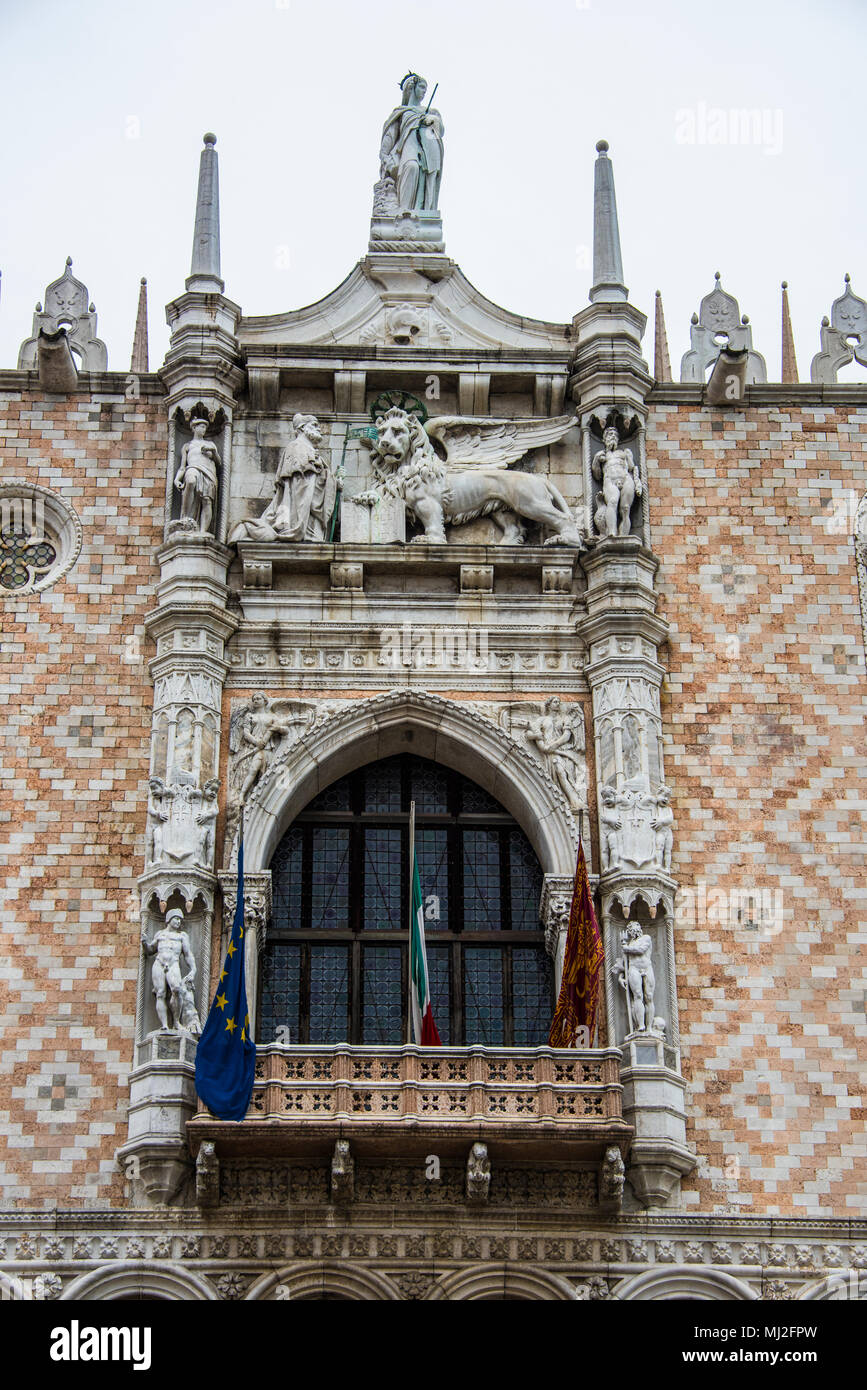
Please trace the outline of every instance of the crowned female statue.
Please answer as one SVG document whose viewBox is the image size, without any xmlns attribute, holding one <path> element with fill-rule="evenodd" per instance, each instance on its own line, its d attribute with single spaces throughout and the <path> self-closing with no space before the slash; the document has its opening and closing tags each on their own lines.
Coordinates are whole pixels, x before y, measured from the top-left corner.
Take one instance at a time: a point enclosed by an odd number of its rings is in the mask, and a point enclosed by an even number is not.
<svg viewBox="0 0 867 1390">
<path fill-rule="evenodd" d="M 421 211 L 432 212 L 437 210 L 443 160 L 443 121 L 437 108 L 424 108 L 422 103 L 427 91 L 427 82 L 417 73 L 408 73 L 401 82 L 402 102 L 390 115 L 383 128 L 380 152 L 380 180 L 391 178 L 394 182 L 400 214 L 409 215 Z"/>
</svg>

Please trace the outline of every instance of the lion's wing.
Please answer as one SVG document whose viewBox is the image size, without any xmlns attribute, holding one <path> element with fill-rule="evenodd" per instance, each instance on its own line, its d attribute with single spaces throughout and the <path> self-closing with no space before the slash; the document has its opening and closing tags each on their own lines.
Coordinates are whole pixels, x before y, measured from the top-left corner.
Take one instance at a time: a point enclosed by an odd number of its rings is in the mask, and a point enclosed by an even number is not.
<svg viewBox="0 0 867 1390">
<path fill-rule="evenodd" d="M 565 416 L 539 421 L 493 421 L 486 418 L 441 416 L 430 419 L 424 424 L 428 435 L 439 442 L 445 450 L 447 465 L 453 468 L 480 466 L 505 468 L 522 458 L 528 451 L 558 441 L 577 421 L 577 417 Z"/>
</svg>

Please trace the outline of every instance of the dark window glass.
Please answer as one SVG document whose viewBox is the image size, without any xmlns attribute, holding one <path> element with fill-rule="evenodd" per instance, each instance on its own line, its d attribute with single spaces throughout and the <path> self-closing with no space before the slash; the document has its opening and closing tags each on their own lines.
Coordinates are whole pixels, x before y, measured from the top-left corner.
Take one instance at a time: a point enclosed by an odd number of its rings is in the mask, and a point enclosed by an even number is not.
<svg viewBox="0 0 867 1390">
<path fill-rule="evenodd" d="M 349 892 L 348 862 L 350 837 L 348 827 L 313 827 L 311 841 L 312 852 L 311 875 L 312 917 L 311 925 L 314 929 L 335 930 L 348 928 L 348 900 Z"/>
<path fill-rule="evenodd" d="M 362 994 L 363 998 L 362 1023 L 362 1042 L 388 1044 L 401 1040 L 401 1028 L 404 1014 L 401 984 L 401 946 L 364 946 L 363 952 Z"/>
<path fill-rule="evenodd" d="M 449 928 L 449 918 L 448 831 L 444 828 L 418 828 L 416 835 L 416 851 L 419 869 L 420 884 L 425 915 L 425 933 Z"/>
<path fill-rule="evenodd" d="M 543 950 L 514 947 L 511 958 L 513 1005 L 513 1041 L 515 1046 L 535 1047 L 547 1044 L 551 1021 L 550 1001 L 552 996 L 553 982 L 550 957 Z"/>
<path fill-rule="evenodd" d="M 274 907 L 261 976 L 259 1042 L 278 1041 L 278 1028 L 288 1028 L 291 1043 L 402 1043 L 406 1037 L 409 804 L 416 803 L 416 847 L 422 891 L 433 1014 L 443 1043 L 530 1046 L 545 1042 L 553 1007 L 551 974 L 537 917 L 542 874 L 526 836 L 501 806 L 460 774 L 412 755 L 400 755 L 360 769 L 319 794 L 286 832 L 271 861 Z"/>
<path fill-rule="evenodd" d="M 402 926 L 403 886 L 404 859 L 407 853 L 403 847 L 403 836 L 400 828 L 368 827 L 364 835 L 364 879 L 363 908 L 365 929 L 400 931 Z"/>
<path fill-rule="evenodd" d="M 465 830 L 463 834 L 463 909 L 465 930 L 498 930 L 501 926 L 501 882 L 500 835 L 498 831 L 480 830 Z"/>
<path fill-rule="evenodd" d="M 499 949 L 466 947 L 464 965 L 465 998 L 464 1003 L 466 1044 L 495 1045 L 502 1042 L 504 1017 L 503 996 L 503 954 Z"/>
<path fill-rule="evenodd" d="M 301 944 L 280 940 L 272 943 L 271 949 L 266 952 L 263 961 L 263 1005 L 258 1031 L 260 1043 L 271 1043 L 280 1041 L 281 1035 L 284 1042 L 296 1044 L 299 1040 L 299 1020 L 301 973 Z M 281 1026 L 289 1030 L 288 1038 L 277 1033 Z"/>
<path fill-rule="evenodd" d="M 347 946 L 311 945 L 310 950 L 309 1042 L 325 1044 L 345 1041 L 347 1037 L 349 992 L 349 951 Z"/>
</svg>

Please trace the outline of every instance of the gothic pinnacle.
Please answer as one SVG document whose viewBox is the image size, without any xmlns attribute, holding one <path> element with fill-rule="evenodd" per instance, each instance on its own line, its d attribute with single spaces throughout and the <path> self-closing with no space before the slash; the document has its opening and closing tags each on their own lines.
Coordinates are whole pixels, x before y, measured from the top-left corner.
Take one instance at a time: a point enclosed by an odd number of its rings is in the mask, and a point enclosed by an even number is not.
<svg viewBox="0 0 867 1390">
<path fill-rule="evenodd" d="M 782 384 L 789 384 L 798 383 L 799 379 L 798 372 L 788 298 L 788 287 L 787 282 L 783 281 L 781 286 L 782 292 L 782 357 L 781 378 Z"/>
<path fill-rule="evenodd" d="M 148 373 L 148 335 L 147 312 L 147 280 L 143 276 L 140 283 L 140 288 L 130 367 L 131 373 L 139 374 Z"/>
<path fill-rule="evenodd" d="M 672 380 L 672 374 L 661 292 L 657 290 L 655 296 L 654 372 L 654 376 L 657 381 L 663 381 L 667 382 Z"/>
<path fill-rule="evenodd" d="M 627 300 L 628 293 L 624 283 L 612 163 L 608 157 L 608 141 L 600 140 L 597 144 L 597 157 L 594 175 L 593 283 L 589 296 L 591 302 L 622 302 Z"/>
<path fill-rule="evenodd" d="M 209 132 L 203 136 L 204 146 L 200 158 L 193 247 L 191 265 L 191 280 L 207 279 L 213 283 L 208 288 L 214 289 L 214 281 L 221 292 L 224 287 L 220 275 L 220 238 L 218 161 L 215 148 L 216 136 Z M 206 288 L 198 285 L 194 288 Z"/>
</svg>

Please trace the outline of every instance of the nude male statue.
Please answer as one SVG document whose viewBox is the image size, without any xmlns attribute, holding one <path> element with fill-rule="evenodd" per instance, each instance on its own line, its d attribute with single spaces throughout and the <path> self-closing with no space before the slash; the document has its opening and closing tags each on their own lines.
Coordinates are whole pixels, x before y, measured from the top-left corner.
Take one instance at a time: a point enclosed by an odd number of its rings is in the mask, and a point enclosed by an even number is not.
<svg viewBox="0 0 867 1390">
<path fill-rule="evenodd" d="M 184 914 L 179 908 L 168 911 L 165 927 L 157 932 L 152 942 L 148 942 L 145 932 L 140 937 L 145 956 L 156 955 L 151 972 L 151 979 L 156 1011 L 161 1027 L 171 1031 L 181 1030 L 197 1034 L 202 1030 L 194 1002 L 192 986 L 196 973 L 196 964 L 188 933 L 183 930 Z M 182 975 L 182 961 L 186 961 L 187 973 Z M 174 1021 L 169 1024 L 169 1007 Z"/>
<path fill-rule="evenodd" d="M 635 497 L 642 495 L 642 484 L 636 463 L 632 453 L 629 449 L 619 447 L 619 434 L 616 428 L 610 426 L 603 431 L 604 449 L 598 452 L 592 462 L 593 477 L 603 485 L 595 518 L 600 535 L 630 535 L 630 511 Z"/>
<path fill-rule="evenodd" d="M 651 959 L 652 938 L 644 932 L 638 923 L 632 922 L 621 936 L 622 957 L 615 961 L 613 968 L 621 985 L 626 990 L 628 1010 L 632 1029 L 641 1032 L 648 1031 L 654 1020 L 655 977 Z"/>
</svg>

